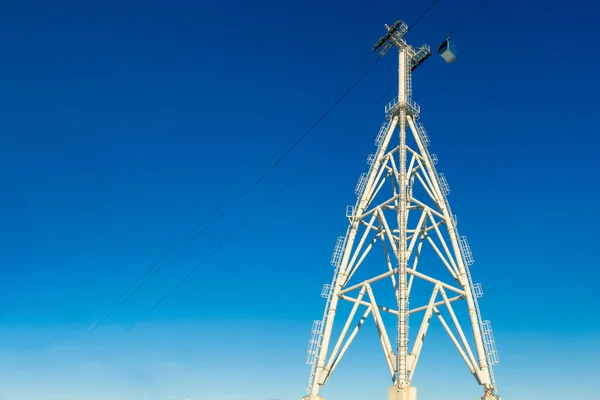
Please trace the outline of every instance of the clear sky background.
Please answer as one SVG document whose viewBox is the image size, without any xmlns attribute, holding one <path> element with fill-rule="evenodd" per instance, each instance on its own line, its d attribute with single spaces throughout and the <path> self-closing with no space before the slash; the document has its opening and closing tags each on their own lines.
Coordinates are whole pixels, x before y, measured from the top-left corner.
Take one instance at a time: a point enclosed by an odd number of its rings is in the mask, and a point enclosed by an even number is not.
<svg viewBox="0 0 600 400">
<path fill-rule="evenodd" d="M 428 1 L 320 2 L 316 0 L 279 2 L 53 1 L 4 1 L 0 8 L 0 357 L 0 400 L 272 400 L 299 400 L 310 371 L 303 361 L 312 320 L 322 317 L 321 285 L 331 279 L 330 257 L 336 237 L 346 232 L 345 205 L 354 203 L 353 190 L 383 119 L 384 101 L 372 106 L 389 88 L 396 88 L 396 56 L 386 57 L 317 128 L 248 196 L 190 245 L 177 252 L 175 259 L 93 334 L 83 332 L 129 284 L 234 191 L 300 126 L 385 32 L 383 24 L 402 19 L 411 24 L 428 5 Z M 459 49 L 459 60 L 448 66 L 436 54 L 416 71 L 413 81 L 414 98 L 422 107 L 421 116 L 453 193 L 449 197 L 462 234 L 468 235 L 476 261 L 471 271 L 486 293 L 480 301 L 484 318 L 492 320 L 501 361 L 495 371 L 503 399 L 596 399 L 600 345 L 597 287 L 598 165 L 598 7 L 594 2 L 553 0 L 544 2 L 441 0 L 407 37 L 413 45 L 436 45 L 450 33 Z M 384 399 L 389 382 L 376 335 L 367 329 L 342 363 L 324 394 L 328 400 Z M 481 393 L 450 344 L 432 332 L 415 380 L 422 400 L 474 399 Z M 130 332 L 124 333 L 173 285 L 348 126 L 353 129 L 247 227 Z M 371 55 L 346 83 L 346 88 L 377 56 Z M 355 117 L 366 110 L 368 114 L 356 124 Z"/>
</svg>

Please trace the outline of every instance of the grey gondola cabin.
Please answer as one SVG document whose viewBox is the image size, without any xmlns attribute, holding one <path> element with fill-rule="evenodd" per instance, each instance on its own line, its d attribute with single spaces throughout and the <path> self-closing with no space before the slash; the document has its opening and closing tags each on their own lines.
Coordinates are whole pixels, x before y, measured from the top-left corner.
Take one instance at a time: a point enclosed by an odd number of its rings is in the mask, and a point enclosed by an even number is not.
<svg viewBox="0 0 600 400">
<path fill-rule="evenodd" d="M 450 40 L 450 38 L 448 38 L 438 46 L 438 52 L 441 57 L 449 64 L 455 61 L 457 52 L 456 47 Z"/>
</svg>

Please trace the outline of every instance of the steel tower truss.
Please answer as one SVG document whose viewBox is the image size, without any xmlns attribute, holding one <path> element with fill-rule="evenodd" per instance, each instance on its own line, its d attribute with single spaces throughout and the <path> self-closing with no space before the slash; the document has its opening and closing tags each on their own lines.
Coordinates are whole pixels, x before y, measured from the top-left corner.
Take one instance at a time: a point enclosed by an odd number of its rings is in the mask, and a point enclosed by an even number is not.
<svg viewBox="0 0 600 400">
<path fill-rule="evenodd" d="M 331 261 L 335 269 L 331 285 L 325 285 L 321 295 L 327 299 L 323 319 L 313 323 L 306 362 L 312 366 L 305 400 L 320 400 L 320 390 L 328 381 L 366 319 L 373 317 L 393 385 L 388 390 L 388 400 L 416 400 L 416 388 L 411 385 L 431 319 L 438 319 L 470 371 L 484 390 L 483 400 L 498 400 L 492 368 L 498 359 L 489 321 L 482 321 L 477 299 L 482 295 L 481 285 L 472 283 L 469 267 L 474 262 L 466 237 L 459 236 L 456 218 L 452 213 L 447 197 L 450 191 L 444 175 L 436 171 L 437 157 L 428 151 L 429 139 L 424 127 L 418 122 L 420 107 L 412 99 L 411 73 L 432 54 L 428 45 L 416 49 L 405 43 L 404 34 L 409 30 L 405 22 L 399 21 L 390 27 L 386 26 L 388 33 L 377 42 L 373 50 L 383 56 L 393 45 L 399 49 L 399 95 L 385 107 L 386 120 L 375 140 L 377 151 L 368 157 L 369 171 L 361 175 L 356 186 L 357 203 L 347 208 L 347 216 L 350 222 L 345 236 L 338 238 Z M 384 251 L 380 274 L 360 279 L 355 278 L 379 242 Z M 393 289 L 394 307 L 384 306 L 377 301 L 373 287 L 388 279 Z M 411 308 L 408 303 L 417 282 L 426 283 L 432 291 L 426 304 Z M 351 303 L 352 307 L 336 340 L 332 333 L 340 300 Z M 396 317 L 396 345 L 394 350 L 384 320 L 385 313 Z M 414 341 L 409 343 L 409 319 L 421 320 Z M 470 323 L 463 328 L 459 320 L 458 304 L 466 301 L 465 319 Z M 432 259 L 419 263 L 426 247 L 431 247 Z M 439 271 L 429 267 L 432 263 L 438 264 Z"/>
</svg>

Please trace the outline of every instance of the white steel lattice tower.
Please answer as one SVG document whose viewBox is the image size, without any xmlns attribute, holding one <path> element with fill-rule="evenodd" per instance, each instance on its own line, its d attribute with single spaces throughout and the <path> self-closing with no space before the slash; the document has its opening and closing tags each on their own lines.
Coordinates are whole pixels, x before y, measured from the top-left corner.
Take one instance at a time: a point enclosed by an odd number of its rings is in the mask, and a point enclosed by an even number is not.
<svg viewBox="0 0 600 400">
<path fill-rule="evenodd" d="M 404 36 L 409 29 L 404 22 L 399 21 L 390 27 L 386 26 L 388 31 L 373 48 L 382 56 L 395 45 L 399 53 L 399 81 L 398 96 L 385 107 L 386 120 L 376 138 L 377 151 L 368 157 L 369 171 L 360 176 L 356 187 L 357 203 L 347 208 L 347 216 L 350 222 L 345 236 L 338 238 L 331 262 L 335 269 L 331 285 L 324 285 L 321 295 L 327 299 L 323 319 L 313 323 L 306 362 L 312 366 L 305 400 L 322 400 L 320 390 L 328 381 L 366 319 L 372 315 L 378 333 L 393 386 L 388 389 L 388 400 L 416 400 L 416 388 L 411 385 L 430 321 L 435 315 L 484 393 L 481 400 L 498 400 L 492 366 L 499 362 L 489 321 L 482 321 L 477 299 L 483 294 L 480 285 L 472 283 L 469 267 L 474 262 L 466 237 L 459 237 L 456 220 L 446 196 L 451 192 L 444 176 L 436 171 L 437 157 L 427 151 L 430 141 L 423 125 L 417 122 L 421 109 L 412 99 L 411 73 L 432 54 L 428 45 L 414 48 L 406 43 Z M 395 303 L 393 307 L 386 307 L 376 301 L 374 286 L 383 281 L 392 281 L 387 290 Z M 352 307 L 336 339 L 333 334 L 334 320 L 341 300 L 351 303 Z M 431 290 L 422 305 L 413 308 L 409 307 L 409 299 L 414 297 L 418 284 Z M 384 320 L 389 315 L 395 316 L 397 345 L 393 349 Z M 373 249 L 380 244 L 384 254 L 379 264 L 367 265 Z M 414 341 L 409 343 L 409 318 L 420 322 Z M 358 273 L 378 266 L 380 271 L 360 278 Z M 351 330 L 359 308 L 363 309 L 362 314 Z M 431 255 L 429 259 L 424 256 L 427 246 Z M 461 302 L 465 311 L 458 310 Z"/>
</svg>

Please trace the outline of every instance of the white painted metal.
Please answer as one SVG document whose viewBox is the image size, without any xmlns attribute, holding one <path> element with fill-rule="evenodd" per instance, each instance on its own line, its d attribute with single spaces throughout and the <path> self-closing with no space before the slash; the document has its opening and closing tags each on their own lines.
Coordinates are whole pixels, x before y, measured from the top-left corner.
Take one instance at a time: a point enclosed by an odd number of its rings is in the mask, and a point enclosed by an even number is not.
<svg viewBox="0 0 600 400">
<path fill-rule="evenodd" d="M 355 193 L 357 196 L 361 196 L 365 188 L 366 183 L 367 175 L 366 173 L 362 173 L 360 176 L 355 189 Z"/>
<path fill-rule="evenodd" d="M 385 134 L 387 133 L 389 125 L 389 122 L 385 121 L 382 125 L 375 140 L 375 144 L 378 148 L 380 146 L 383 140 Z"/>
<path fill-rule="evenodd" d="M 484 295 L 482 287 L 480 283 L 475 283 L 473 286 L 473 290 L 476 298 L 480 298 Z"/>
<path fill-rule="evenodd" d="M 329 284 L 324 284 L 322 288 L 321 295 L 321 297 L 326 299 L 329 298 L 329 297 L 331 293 L 331 285 Z"/>
<path fill-rule="evenodd" d="M 495 365 L 499 363 L 499 360 L 491 327 L 491 322 L 488 320 L 483 321 L 484 344 L 486 348 L 488 359 L 488 363 L 491 365 Z"/>
<path fill-rule="evenodd" d="M 442 191 L 445 194 L 443 195 L 448 195 L 450 194 L 450 190 L 449 185 L 443 173 L 440 173 L 438 176 L 438 181 Z"/>
<path fill-rule="evenodd" d="M 374 162 L 375 156 L 374 154 L 369 154 L 368 158 L 367 159 L 367 164 L 370 166 L 372 166 Z"/>
<path fill-rule="evenodd" d="M 306 361 L 307 364 L 313 364 L 316 358 L 317 354 L 317 350 L 319 346 L 320 342 L 321 332 L 321 327 L 322 321 L 318 320 L 315 320 L 311 329 L 311 334 L 309 342 L 309 347 L 307 352 Z"/>
<path fill-rule="evenodd" d="M 474 260 L 468 241 L 466 236 L 462 236 L 460 239 L 461 250 L 465 260 L 466 264 L 469 266 L 474 264 Z"/>
<path fill-rule="evenodd" d="M 346 217 L 352 219 L 354 216 L 355 211 L 355 207 L 352 205 L 348 205 L 346 209 Z"/>
<path fill-rule="evenodd" d="M 436 316 L 469 370 L 484 389 L 484 399 L 498 399 L 492 367 L 498 359 L 490 323 L 482 321 L 477 299 L 484 295 L 480 284 L 473 285 L 469 268 L 474 262 L 470 247 L 465 237 L 459 237 L 455 215 L 451 211 L 447 196 L 450 192 L 446 177 L 436 171 L 437 157 L 428 152 L 429 138 L 423 125 L 417 122 L 421 109 L 412 99 L 411 72 L 431 54 L 428 45 L 416 49 L 407 44 L 403 37 L 407 30 L 406 24 L 398 21 L 378 43 L 381 53 L 386 53 L 394 44 L 399 50 L 399 81 L 398 96 L 384 108 L 387 122 L 383 124 L 375 140 L 376 152 L 368 157 L 369 170 L 361 175 L 355 189 L 357 200 L 355 206 L 348 206 L 346 214 L 350 222 L 345 236 L 338 238 L 330 262 L 335 268 L 331 285 L 325 284 L 321 294 L 327 301 L 322 320 L 314 322 L 306 360 L 312 365 L 305 400 L 321 400 L 320 389 L 329 379 L 367 318 L 373 317 L 393 385 L 388 392 L 389 399 L 416 400 L 416 388 L 411 385 L 431 321 Z M 369 268 L 363 265 L 378 242 L 382 244 L 386 262 L 381 265 L 382 270 L 361 281 L 354 277 L 357 270 Z M 352 303 L 352 308 L 338 337 L 332 337 L 332 331 L 340 300 Z M 431 285 L 432 289 L 427 304 L 411 308 L 409 300 L 417 282 L 421 285 Z M 392 308 L 385 305 L 372 285 L 389 279 L 396 301 Z M 395 315 L 397 320 L 395 349 L 383 318 L 384 314 Z M 437 258 L 442 269 L 433 269 L 430 261 L 426 264 L 418 262 L 427 246 Z M 413 345 L 409 341 L 409 319 L 419 317 L 423 313 Z M 453 306 L 464 301 L 467 309 L 466 314 Z M 351 331 L 355 315 L 362 315 Z M 447 278 L 435 276 L 445 271 Z M 330 353 L 328 348 L 333 339 L 334 345 Z"/>
<path fill-rule="evenodd" d="M 416 126 L 422 141 L 425 146 L 429 146 L 430 144 L 430 140 L 424 127 L 422 123 L 417 123 Z"/>
<path fill-rule="evenodd" d="M 339 267 L 341 260 L 342 254 L 344 249 L 346 237 L 338 237 L 336 244 L 333 251 L 331 261 L 331 265 L 335 267 Z"/>
</svg>

